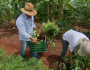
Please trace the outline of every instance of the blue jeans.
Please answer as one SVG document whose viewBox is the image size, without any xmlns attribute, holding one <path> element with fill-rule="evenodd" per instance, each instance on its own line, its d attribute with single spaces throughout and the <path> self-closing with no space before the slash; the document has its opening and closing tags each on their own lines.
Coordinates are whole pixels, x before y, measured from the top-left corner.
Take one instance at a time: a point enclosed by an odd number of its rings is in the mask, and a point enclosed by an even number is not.
<svg viewBox="0 0 90 70">
<path fill-rule="evenodd" d="M 38 53 L 36 52 L 32 52 L 31 46 L 30 45 L 30 41 L 24 41 L 20 40 L 21 42 L 21 55 L 23 58 L 24 60 L 25 58 L 25 52 L 27 47 L 29 46 L 33 57 L 36 57 L 38 60 L 39 56 L 38 58 Z"/>
</svg>

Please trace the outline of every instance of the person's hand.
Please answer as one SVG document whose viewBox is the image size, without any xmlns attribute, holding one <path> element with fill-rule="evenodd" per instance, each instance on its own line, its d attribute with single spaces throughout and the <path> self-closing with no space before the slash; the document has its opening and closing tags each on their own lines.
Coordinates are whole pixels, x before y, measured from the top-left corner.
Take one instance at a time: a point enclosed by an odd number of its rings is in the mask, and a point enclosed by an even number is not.
<svg viewBox="0 0 90 70">
<path fill-rule="evenodd" d="M 36 28 L 33 29 L 38 30 L 40 29 L 36 27 Z"/>
<path fill-rule="evenodd" d="M 69 64 L 73 64 L 73 61 L 70 61 Z"/>
<path fill-rule="evenodd" d="M 30 37 L 30 38 L 35 45 L 37 43 L 37 39 L 36 39 L 32 37 Z"/>
<path fill-rule="evenodd" d="M 61 61 L 59 64 L 59 68 L 62 68 L 62 64 L 63 65 Z"/>
</svg>

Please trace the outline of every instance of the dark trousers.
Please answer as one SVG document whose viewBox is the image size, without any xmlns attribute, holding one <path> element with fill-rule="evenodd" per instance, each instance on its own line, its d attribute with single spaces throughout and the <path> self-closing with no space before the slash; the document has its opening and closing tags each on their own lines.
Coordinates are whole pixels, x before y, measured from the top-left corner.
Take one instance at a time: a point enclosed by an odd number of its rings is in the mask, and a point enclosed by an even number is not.
<svg viewBox="0 0 90 70">
<path fill-rule="evenodd" d="M 62 59 L 66 54 L 68 46 L 68 41 L 62 40 L 63 50 L 61 54 L 61 58 L 60 61 L 63 62 L 63 59 Z"/>
<path fill-rule="evenodd" d="M 60 61 L 63 62 L 63 59 L 62 59 L 66 54 L 68 46 L 68 41 L 62 40 L 63 50 L 61 54 L 61 58 Z M 75 54 L 73 50 L 72 54 L 74 55 Z"/>
</svg>

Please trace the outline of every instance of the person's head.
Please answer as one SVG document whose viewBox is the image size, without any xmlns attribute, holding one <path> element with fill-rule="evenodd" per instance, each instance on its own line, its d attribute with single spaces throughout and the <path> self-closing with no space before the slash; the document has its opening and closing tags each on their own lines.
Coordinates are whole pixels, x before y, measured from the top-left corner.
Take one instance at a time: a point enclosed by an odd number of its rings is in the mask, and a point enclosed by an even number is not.
<svg viewBox="0 0 90 70">
<path fill-rule="evenodd" d="M 81 44 L 80 42 L 80 47 L 77 52 L 80 56 L 84 57 L 86 55 L 90 54 L 90 40 L 89 40 L 85 38 L 83 39 L 81 40 L 83 40 Z"/>
<path fill-rule="evenodd" d="M 38 13 L 37 12 L 34 8 L 32 3 L 26 3 L 24 8 L 19 9 L 24 13 L 25 13 L 28 18 L 32 17 L 30 16 L 34 16 Z"/>
</svg>

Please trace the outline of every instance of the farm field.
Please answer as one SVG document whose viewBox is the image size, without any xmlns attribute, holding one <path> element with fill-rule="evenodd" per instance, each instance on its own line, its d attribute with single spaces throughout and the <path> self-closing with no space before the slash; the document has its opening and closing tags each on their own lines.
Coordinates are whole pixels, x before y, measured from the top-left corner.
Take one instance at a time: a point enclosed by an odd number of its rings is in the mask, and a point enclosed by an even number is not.
<svg viewBox="0 0 90 70">
<path fill-rule="evenodd" d="M 0 29 L 0 46 L 4 45 L 5 49 L 5 51 L 6 51 L 9 56 L 13 50 L 14 55 L 16 55 L 20 54 L 21 45 L 19 39 L 17 28 L 14 29 Z M 39 53 L 37 54 L 39 54 L 39 58 L 43 61 L 46 66 L 48 66 L 48 68 L 51 68 L 51 65 L 57 61 L 61 60 L 60 59 L 60 55 L 62 51 L 62 45 L 61 40 L 58 39 L 60 38 L 54 38 L 54 42 L 56 46 L 55 47 L 51 47 L 47 42 L 47 48 L 48 46 L 47 52 Z M 29 47 L 28 47 L 26 51 L 26 53 L 25 57 L 27 58 L 32 57 Z M 40 27 L 42 25 L 39 23 L 35 23 L 37 27 Z"/>
<path fill-rule="evenodd" d="M 10 55 L 12 51 L 13 52 L 15 56 L 16 55 L 20 54 L 21 45 L 19 39 L 17 27 L 13 28 L 10 28 L 6 29 L 2 28 L 4 29 L 0 29 L 0 46 L 4 45 L 5 49 L 5 50 L 7 53 L 7 55 Z M 52 65 L 56 62 L 58 61 L 59 63 L 61 53 L 62 51 L 62 42 L 59 38 L 59 36 L 58 36 L 53 39 L 53 40 L 55 44 L 55 47 L 51 47 L 49 43 L 47 41 L 47 45 L 48 49 L 47 47 L 47 52 L 43 52 L 39 53 L 38 52 L 40 60 L 42 60 L 45 65 L 49 68 L 53 68 L 50 66 Z M 29 47 L 28 47 L 26 51 L 26 53 L 25 57 L 28 58 L 32 57 Z M 36 22 L 35 23 L 37 27 L 41 27 L 41 24 Z M 85 29 L 81 28 L 81 31 L 86 31 L 89 29 Z M 74 27 L 78 30 L 79 30 L 79 27 L 77 26 Z M 68 55 L 69 51 L 68 50 L 66 55 Z M 57 68 L 58 70 L 58 66 L 56 66 Z"/>
<path fill-rule="evenodd" d="M 90 4 L 90 0 L 33 0 L 1 0 L 0 3 L 0 17 L 1 15 L 0 22 L 0 70 L 30 70 L 28 69 L 35 70 L 59 70 L 58 65 L 59 63 L 62 50 L 62 37 L 64 33 L 68 30 L 73 29 L 75 30 L 84 33 L 90 40 Z M 32 56 L 29 47 L 27 47 L 25 55 L 26 59 L 26 61 L 24 62 L 20 61 L 22 60 L 22 57 L 18 55 L 20 55 L 21 48 L 21 44 L 19 38 L 18 32 L 15 22 L 18 26 L 17 20 L 16 22 L 17 18 L 23 13 L 25 13 L 26 14 L 27 18 L 31 18 L 27 16 L 27 15 L 31 16 L 35 16 L 35 17 L 31 19 L 33 20 L 38 28 L 40 28 L 38 32 L 37 31 L 37 27 L 36 30 L 33 32 L 33 36 L 35 39 L 36 37 L 38 41 L 43 41 L 39 43 L 38 43 L 40 47 L 43 44 L 45 44 L 43 47 L 45 52 L 41 52 L 37 54 L 39 54 L 39 58 L 43 63 L 42 64 L 38 63 L 37 59 L 31 58 Z M 76 54 L 72 56 L 73 60 L 73 64 L 66 66 L 64 62 L 63 65 L 63 69 L 60 70 L 66 69 L 67 70 L 70 68 L 76 70 L 89 70 L 90 68 L 90 59 L 89 55 L 88 55 L 84 57 L 78 56 L 78 54 Z M 23 10 L 29 13 L 34 12 L 33 9 L 35 9 L 37 13 L 36 15 L 30 15 L 20 10 L 22 8 L 23 8 L 26 10 Z M 32 4 L 32 8 L 29 10 L 25 8 L 27 4 Z M 63 59 L 69 62 L 70 60 L 69 56 L 66 56 Z M 47 39 L 47 51 L 46 52 L 46 48 L 46 37 Z M 69 54 L 69 47 L 67 50 L 67 55 Z M 42 49 L 43 48 L 37 47 L 38 48 Z M 4 48 L 4 50 L 3 50 L 3 46 Z M 37 51 L 37 49 L 34 50 Z M 69 67 L 68 68 L 68 69 L 65 68 Z M 54 47 L 51 46 L 53 45 Z M 45 64 L 45 69 L 44 67 Z M 28 27 L 30 28 L 30 26 Z M 28 29 L 30 30 L 32 29 Z M 40 51 L 39 49 L 38 51 Z"/>
</svg>

